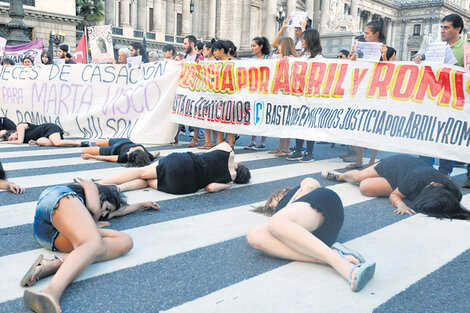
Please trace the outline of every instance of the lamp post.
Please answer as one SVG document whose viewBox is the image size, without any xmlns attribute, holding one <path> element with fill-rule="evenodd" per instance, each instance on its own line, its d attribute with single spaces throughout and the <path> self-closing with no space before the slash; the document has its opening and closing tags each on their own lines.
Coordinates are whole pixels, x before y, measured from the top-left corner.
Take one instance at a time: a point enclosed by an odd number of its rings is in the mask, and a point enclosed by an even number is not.
<svg viewBox="0 0 470 313">
<path fill-rule="evenodd" d="M 194 5 L 193 0 L 191 0 L 190 3 L 190 13 L 193 13 L 194 11 Z"/>
<path fill-rule="evenodd" d="M 280 6 L 277 10 L 276 21 L 277 21 L 279 25 L 278 26 L 278 31 L 280 30 L 284 21 L 286 17 L 286 14 L 282 6 Z"/>
<path fill-rule="evenodd" d="M 26 35 L 24 31 L 28 31 L 28 27 L 23 21 L 24 15 L 25 17 L 24 10 L 22 0 L 11 0 L 10 2 L 9 15 L 12 19 L 7 23 L 7 27 L 9 30 L 9 34 L 7 37 L 7 41 L 9 45 L 23 44 L 31 41 Z"/>
<path fill-rule="evenodd" d="M 55 44 L 57 48 L 58 46 L 64 42 L 65 38 L 65 34 L 60 32 L 58 33 L 57 34 L 51 31 L 50 33 L 49 40 L 49 47 L 48 51 L 52 57 L 53 55 L 54 57 L 54 52 L 53 45 Z"/>
</svg>

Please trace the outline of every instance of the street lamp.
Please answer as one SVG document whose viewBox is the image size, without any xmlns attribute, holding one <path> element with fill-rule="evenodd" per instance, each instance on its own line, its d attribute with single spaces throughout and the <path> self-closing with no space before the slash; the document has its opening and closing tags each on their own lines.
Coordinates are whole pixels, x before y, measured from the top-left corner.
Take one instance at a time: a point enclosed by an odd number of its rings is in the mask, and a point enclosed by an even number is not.
<svg viewBox="0 0 470 313">
<path fill-rule="evenodd" d="M 276 21 L 278 22 L 279 26 L 278 25 L 278 30 L 280 30 L 284 21 L 286 17 L 286 14 L 282 6 L 280 6 L 277 10 Z"/>
<path fill-rule="evenodd" d="M 192 0 L 190 2 L 190 13 L 193 13 L 194 11 L 194 4 Z"/>
<path fill-rule="evenodd" d="M 7 27 L 9 30 L 9 34 L 7 37 L 8 44 L 11 45 L 23 44 L 31 41 L 26 35 L 24 31 L 28 31 L 28 27 L 23 21 L 24 16 L 25 16 L 24 12 L 23 3 L 21 0 L 11 0 L 10 2 L 9 15 L 12 19 L 7 23 Z"/>
</svg>

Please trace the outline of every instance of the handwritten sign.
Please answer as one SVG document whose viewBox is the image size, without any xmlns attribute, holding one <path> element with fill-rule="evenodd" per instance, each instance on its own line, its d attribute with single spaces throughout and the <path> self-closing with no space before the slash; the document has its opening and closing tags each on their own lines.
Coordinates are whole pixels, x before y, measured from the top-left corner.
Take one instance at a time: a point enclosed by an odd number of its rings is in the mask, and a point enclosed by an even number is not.
<svg viewBox="0 0 470 313">
<path fill-rule="evenodd" d="M 469 44 L 468 42 L 464 44 L 464 68 L 468 70 L 470 70 L 470 42 Z"/>
<path fill-rule="evenodd" d="M 292 12 L 287 26 L 290 27 L 301 27 L 301 23 L 304 21 L 307 16 L 307 12 Z"/>
<path fill-rule="evenodd" d="M 444 63 L 446 53 L 446 49 L 447 43 L 445 42 L 438 42 L 434 43 L 430 43 L 425 53 L 426 58 L 425 59 L 426 62 L 440 63 Z"/>
<path fill-rule="evenodd" d="M 142 56 L 140 55 L 133 57 L 128 57 L 127 60 L 128 67 L 133 68 L 138 68 L 141 64 L 142 60 Z"/>
<path fill-rule="evenodd" d="M 99 26 L 87 27 L 88 35 L 88 44 L 91 50 L 92 63 L 105 63 L 112 62 L 114 59 L 113 45 L 112 36 L 111 25 L 105 25 Z"/>
<path fill-rule="evenodd" d="M 357 42 L 356 45 L 356 50 L 358 59 L 377 62 L 378 61 L 380 61 L 381 55 L 382 55 L 381 50 L 383 43 L 379 42 Z"/>
</svg>

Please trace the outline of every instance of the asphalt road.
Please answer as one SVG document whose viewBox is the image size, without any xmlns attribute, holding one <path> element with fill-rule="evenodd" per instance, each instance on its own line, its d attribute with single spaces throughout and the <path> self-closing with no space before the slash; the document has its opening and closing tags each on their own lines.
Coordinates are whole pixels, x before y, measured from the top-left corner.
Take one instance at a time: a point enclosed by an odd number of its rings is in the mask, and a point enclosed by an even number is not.
<svg viewBox="0 0 470 313">
<path fill-rule="evenodd" d="M 111 228 L 124 231 L 132 236 L 135 246 L 129 254 L 116 260 L 93 265 L 67 289 L 61 300 L 62 312 L 332 312 L 470 312 L 470 223 L 459 221 L 441 221 L 418 214 L 412 217 L 395 215 L 388 199 L 363 197 L 356 186 L 328 181 L 319 175 L 323 169 L 342 169 L 346 164 L 336 157 L 347 150 L 343 145 L 315 144 L 315 162 L 304 164 L 274 157 L 266 153 L 277 146 L 278 139 L 269 138 L 267 150 L 255 152 L 244 150 L 243 146 L 249 142 L 249 136 L 242 136 L 235 149 L 236 159 L 247 165 L 254 175 L 251 183 L 213 194 L 202 192 L 185 196 L 174 196 L 150 189 L 126 193 L 130 201 L 157 200 L 161 207 L 161 212 L 140 211 L 111 221 Z M 250 211 L 252 205 L 266 199 L 273 191 L 286 186 L 294 186 L 306 177 L 316 178 L 321 184 L 338 192 L 345 205 L 345 223 L 337 240 L 361 252 L 366 258 L 377 262 L 376 277 L 361 293 L 351 293 L 346 282 L 327 266 L 286 261 L 267 256 L 249 247 L 245 238 L 248 229 L 267 219 Z M 47 186 L 70 183 L 73 176 L 99 178 L 123 169 L 118 164 L 81 160 L 79 148 L 53 148 L 5 145 L 0 146 L 0 159 L 10 180 L 27 187 L 24 196 L 0 191 L 0 312 L 28 312 L 22 301 L 23 288 L 19 287 L 18 281 L 39 253 L 53 254 L 39 247 L 33 236 L 32 223 L 37 197 Z M 149 150 L 161 150 L 163 155 L 180 151 L 202 152 L 182 145 L 153 147 Z M 457 168 L 452 175 L 459 186 L 465 180 L 464 169 Z M 462 188 L 464 205 L 470 207 L 468 191 Z M 45 279 L 34 288 L 42 289 L 49 280 Z M 379 152 L 379 159 L 391 153 Z M 182 135 L 182 142 L 189 139 Z"/>
</svg>

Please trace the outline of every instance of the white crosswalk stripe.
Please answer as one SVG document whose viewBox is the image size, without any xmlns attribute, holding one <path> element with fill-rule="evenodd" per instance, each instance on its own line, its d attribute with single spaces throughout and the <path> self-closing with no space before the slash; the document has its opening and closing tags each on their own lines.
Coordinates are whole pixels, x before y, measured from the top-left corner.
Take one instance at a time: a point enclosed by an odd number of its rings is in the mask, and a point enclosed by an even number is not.
<svg viewBox="0 0 470 313">
<path fill-rule="evenodd" d="M 400 220 L 348 241 L 348 246 L 359 251 L 367 258 L 377 262 L 376 276 L 362 293 L 352 293 L 343 279 L 327 266 L 294 262 L 260 273 L 252 278 L 210 291 L 203 295 L 166 308 L 166 312 L 370 312 L 397 294 L 441 267 L 470 248 L 470 224 L 466 222 L 434 219 L 418 214 L 412 217 Z M 85 281 L 106 274 L 114 274 L 124 269 L 130 269 L 178 255 L 245 236 L 251 227 L 268 219 L 264 216 L 251 212 L 253 206 L 261 204 L 263 199 L 257 199 L 252 203 L 241 205 L 233 205 L 233 200 L 219 205 L 224 208 L 204 213 L 194 211 L 185 216 L 160 222 L 132 226 L 124 231 L 134 239 L 134 248 L 130 253 L 118 259 L 91 265 L 76 281 Z M 0 158 L 6 171 L 15 171 L 14 182 L 28 189 L 70 183 L 74 177 L 94 178 L 98 179 L 127 169 L 93 160 L 83 160 L 78 155 L 82 148 L 32 149 L 25 145 L 12 149 L 12 145 L 0 144 Z M 340 168 L 345 165 L 338 159 L 325 159 L 306 164 L 285 162 L 274 165 L 263 165 L 276 157 L 263 151 L 244 153 L 236 156 L 236 162 L 262 162 L 252 171 L 252 179 L 249 185 L 236 185 L 232 188 L 235 195 L 243 193 L 245 188 L 258 187 L 285 179 L 290 179 L 306 175 L 318 175 L 322 170 Z M 24 290 L 17 283 L 39 252 L 49 256 L 53 254 L 37 245 L 30 249 L 18 249 L 17 253 L 9 253 L 0 248 L 0 312 L 7 301 L 21 298 Z M 33 220 L 36 202 L 30 200 L 17 203 L 4 190 L 0 195 L 0 231 L 8 232 L 17 228 L 21 234 L 18 240 L 31 241 L 30 225 Z M 190 195 L 170 195 L 151 189 L 126 192 L 129 202 L 185 200 L 189 205 L 199 197 L 212 197 L 203 191 Z M 346 183 L 339 183 L 328 187 L 338 193 L 346 208 L 372 201 L 383 201 L 361 195 L 357 187 Z M 190 151 L 198 153 L 203 151 L 195 149 L 176 147 L 166 147 L 162 150 L 161 157 L 176 152 Z M 37 290 L 43 289 L 51 279 L 47 277 L 32 287 Z M 46 168 L 50 173 L 38 175 L 31 171 Z M 60 156 L 56 159 L 33 160 L 38 157 Z M 169 208 L 162 207 L 162 211 L 154 213 L 162 217 Z M 454 169 L 454 175 L 461 175 L 466 170 Z M 23 162 L 13 161 L 18 157 L 31 158 Z M 464 196 L 463 203 L 470 204 L 470 195 Z M 69 172 L 60 167 L 77 165 Z M 156 304 L 149 303 L 148 310 L 152 312 Z M 383 214 L 392 214 L 390 205 Z M 94 164 L 93 169 L 89 169 L 89 164 Z"/>
</svg>

